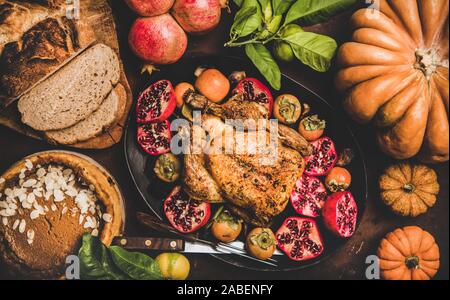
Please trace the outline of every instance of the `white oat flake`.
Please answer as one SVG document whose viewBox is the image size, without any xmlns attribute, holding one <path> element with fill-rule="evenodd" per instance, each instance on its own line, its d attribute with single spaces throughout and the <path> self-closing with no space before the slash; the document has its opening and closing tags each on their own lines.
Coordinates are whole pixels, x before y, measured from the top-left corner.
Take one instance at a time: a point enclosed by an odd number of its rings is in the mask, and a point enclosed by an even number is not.
<svg viewBox="0 0 450 300">
<path fill-rule="evenodd" d="M 17 218 L 13 224 L 13 230 L 16 230 L 20 223 L 20 220 L 18 219 Z"/>
<path fill-rule="evenodd" d="M 36 209 L 34 210 L 30 213 L 30 219 L 32 219 L 33 220 L 38 218 L 40 214 L 40 211 Z"/>
<path fill-rule="evenodd" d="M 103 214 L 102 218 L 105 222 L 110 223 L 112 220 L 112 215 L 106 213 L 104 214 Z"/>
<path fill-rule="evenodd" d="M 61 190 L 57 189 L 56 188 L 53 192 L 54 200 L 56 202 L 60 202 L 64 200 L 65 198 L 64 194 Z"/>
<path fill-rule="evenodd" d="M 20 233 L 24 233 L 26 228 L 26 222 L 23 218 L 20 222 L 19 227 L 19 231 Z"/>
<path fill-rule="evenodd" d="M 30 170 L 34 167 L 33 166 L 32 162 L 28 159 L 25 160 L 25 165 L 28 170 Z"/>
<path fill-rule="evenodd" d="M 35 235 L 35 233 L 33 229 L 29 229 L 27 232 L 27 238 L 31 240 L 33 240 Z"/>
</svg>

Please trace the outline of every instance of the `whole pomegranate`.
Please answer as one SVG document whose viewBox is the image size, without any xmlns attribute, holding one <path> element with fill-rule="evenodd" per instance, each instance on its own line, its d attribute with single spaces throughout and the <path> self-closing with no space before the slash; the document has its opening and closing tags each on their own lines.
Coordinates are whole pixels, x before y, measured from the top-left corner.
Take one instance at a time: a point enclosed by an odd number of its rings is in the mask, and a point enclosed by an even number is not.
<svg viewBox="0 0 450 300">
<path fill-rule="evenodd" d="M 187 36 L 183 30 L 169 13 L 153 17 L 138 18 L 132 26 L 129 35 L 129 45 L 133 52 L 140 58 L 148 63 L 161 65 L 174 63 L 180 59 L 185 52 L 187 47 Z"/>
<path fill-rule="evenodd" d="M 219 24 L 221 16 L 221 10 L 222 8 L 220 0 L 175 0 L 175 3 L 171 10 L 172 14 L 185 31 L 192 34 L 204 34 L 214 29 Z"/>
<path fill-rule="evenodd" d="M 142 16 L 151 17 L 167 13 L 174 4 L 174 0 L 125 0 L 129 7 L 138 14 Z"/>
</svg>

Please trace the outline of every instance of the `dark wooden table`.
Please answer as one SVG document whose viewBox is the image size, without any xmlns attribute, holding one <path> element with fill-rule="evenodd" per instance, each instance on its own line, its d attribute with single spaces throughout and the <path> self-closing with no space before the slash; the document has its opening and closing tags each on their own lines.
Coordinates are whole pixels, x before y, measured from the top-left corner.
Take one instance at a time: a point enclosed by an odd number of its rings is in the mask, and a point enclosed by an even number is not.
<svg viewBox="0 0 450 300">
<path fill-rule="evenodd" d="M 395 228 L 408 225 L 418 225 L 434 235 L 440 247 L 442 268 L 435 278 L 440 279 L 449 279 L 449 163 L 433 166 L 439 176 L 441 190 L 437 204 L 426 214 L 417 218 L 402 218 L 394 215 L 384 207 L 379 198 L 377 186 L 378 178 L 386 166 L 394 162 L 379 151 L 374 140 L 374 135 L 371 129 L 357 126 L 349 120 L 362 147 L 368 164 L 369 196 L 366 211 L 356 234 L 341 250 L 319 265 L 302 271 L 282 272 L 256 272 L 239 269 L 219 261 L 207 255 L 188 255 L 192 265 L 190 279 L 361 279 L 365 279 L 366 257 L 375 253 L 379 242 L 384 235 Z M 126 199 L 127 218 L 126 231 L 128 235 L 148 235 L 152 234 L 136 223 L 134 216 L 137 211 L 149 211 L 134 186 L 126 166 L 122 142 L 110 149 L 99 151 L 80 151 L 98 161 L 109 169 L 119 182 Z M 132 54 L 127 45 L 127 37 L 128 31 L 135 17 L 121 0 L 113 0 L 112 6 L 116 19 L 121 47 L 121 54 L 131 86 L 135 95 L 144 87 L 151 83 L 151 77 L 140 75 L 140 63 Z M 45 143 L 28 138 L 2 127 L 0 131 L 0 173 L 4 171 L 12 164 L 23 157 L 36 152 L 56 148 Z M 283 72 L 301 82 L 326 99 L 340 111 L 341 96 L 336 92 L 333 86 L 334 71 L 324 74 L 315 73 L 299 63 L 282 66 Z M 206 54 L 225 54 L 242 55 L 242 49 L 224 49 L 222 45 L 226 42 L 232 17 L 225 13 L 220 26 L 208 35 L 200 37 L 190 37 L 188 55 L 201 53 Z M 349 12 L 335 18 L 328 23 L 313 27 L 308 30 L 326 33 L 333 36 L 340 42 L 346 39 L 349 32 L 348 22 Z"/>
</svg>

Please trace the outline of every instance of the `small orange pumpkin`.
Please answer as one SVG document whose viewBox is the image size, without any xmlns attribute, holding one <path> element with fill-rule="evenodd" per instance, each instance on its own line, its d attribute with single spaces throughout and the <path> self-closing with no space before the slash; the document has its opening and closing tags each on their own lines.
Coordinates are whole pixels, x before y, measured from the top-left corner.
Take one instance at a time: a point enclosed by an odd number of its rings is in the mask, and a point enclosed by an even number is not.
<svg viewBox="0 0 450 300">
<path fill-rule="evenodd" d="M 401 163 L 387 168 L 384 174 L 380 177 L 379 184 L 381 191 L 381 198 L 384 203 L 389 206 L 392 211 L 400 215 L 414 217 L 426 213 L 428 209 L 435 205 L 440 188 L 435 171 L 424 165 L 414 165 L 407 163 Z"/>
<path fill-rule="evenodd" d="M 382 278 L 388 280 L 429 280 L 435 276 L 440 266 L 440 257 L 439 248 L 435 241 L 434 237 L 429 233 L 416 226 L 408 226 L 403 228 L 399 228 L 389 234 L 382 240 L 378 249 L 378 256 L 380 260 L 380 268 Z"/>
</svg>

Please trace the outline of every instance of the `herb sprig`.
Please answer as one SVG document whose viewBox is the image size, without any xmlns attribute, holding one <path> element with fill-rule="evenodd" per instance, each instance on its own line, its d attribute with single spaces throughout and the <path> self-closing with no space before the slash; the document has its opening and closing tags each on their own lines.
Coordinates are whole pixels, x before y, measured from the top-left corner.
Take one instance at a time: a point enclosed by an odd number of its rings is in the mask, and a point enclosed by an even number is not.
<svg viewBox="0 0 450 300">
<path fill-rule="evenodd" d="M 245 47 L 246 54 L 275 90 L 281 89 L 281 71 L 274 57 L 269 49 L 269 45 L 273 44 L 274 54 L 280 60 L 290 61 L 295 58 L 318 72 L 326 72 L 330 67 L 337 48 L 337 43 L 332 37 L 304 31 L 301 26 L 313 25 L 323 22 L 354 5 L 358 0 L 234 0 L 235 4 L 239 7 L 230 30 L 230 39 L 224 46 L 229 47 Z"/>
<path fill-rule="evenodd" d="M 88 280 L 125 280 L 129 279 L 140 280 L 153 280 L 164 279 L 158 265 L 155 260 L 144 254 L 136 252 L 129 252 L 120 247 L 116 246 L 106 247 L 98 238 L 86 233 L 83 237 L 82 242 L 82 246 L 79 251 L 81 279 Z"/>
</svg>

